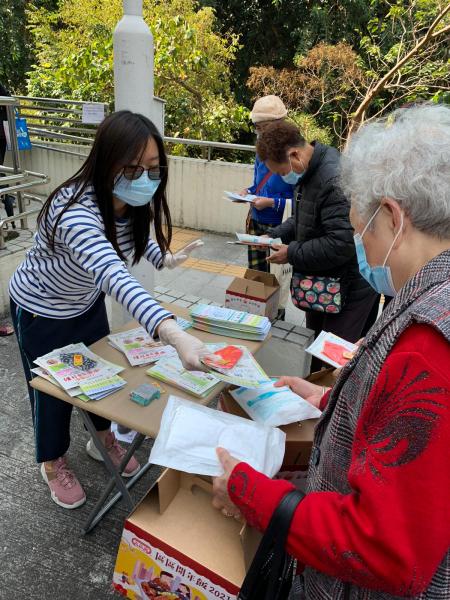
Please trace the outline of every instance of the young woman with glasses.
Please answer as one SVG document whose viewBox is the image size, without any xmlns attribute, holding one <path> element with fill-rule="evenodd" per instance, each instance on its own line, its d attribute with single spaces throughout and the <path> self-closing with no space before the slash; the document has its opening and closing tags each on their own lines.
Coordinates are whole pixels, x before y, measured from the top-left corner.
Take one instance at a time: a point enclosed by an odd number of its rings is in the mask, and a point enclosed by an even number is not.
<svg viewBox="0 0 450 600">
<path fill-rule="evenodd" d="M 176 267 L 197 244 L 192 244 L 181 253 L 172 255 L 169 250 L 171 239 L 171 221 L 166 196 L 168 165 L 162 139 L 153 123 L 142 115 L 121 111 L 107 117 L 99 127 L 92 149 L 79 171 L 52 192 L 39 214 L 35 243 L 15 272 L 10 282 L 11 310 L 27 381 L 32 379 L 31 369 L 36 358 L 57 348 L 79 342 L 90 345 L 109 333 L 104 299 L 107 293 L 121 304 L 150 334 L 175 347 L 186 369 L 201 369 L 200 359 L 207 351 L 201 342 L 178 327 L 171 313 L 159 305 L 128 271 L 126 264 L 128 258 L 135 264 L 145 257 L 156 269 Z M 41 465 L 41 474 L 49 486 L 53 501 L 66 508 L 75 508 L 85 502 L 85 494 L 75 475 L 68 467 L 65 456 L 70 444 L 70 421 L 72 405 L 29 387 L 36 445 L 36 459 Z M 121 462 L 124 452 L 110 431 L 110 421 L 92 414 L 92 420 L 115 465 Z M 125 468 L 124 476 L 132 476 L 140 467 L 133 457 Z M 86 450 L 92 458 L 103 460 L 90 439 Z M 150 227 L 153 222 L 157 241 L 150 239 Z"/>
</svg>

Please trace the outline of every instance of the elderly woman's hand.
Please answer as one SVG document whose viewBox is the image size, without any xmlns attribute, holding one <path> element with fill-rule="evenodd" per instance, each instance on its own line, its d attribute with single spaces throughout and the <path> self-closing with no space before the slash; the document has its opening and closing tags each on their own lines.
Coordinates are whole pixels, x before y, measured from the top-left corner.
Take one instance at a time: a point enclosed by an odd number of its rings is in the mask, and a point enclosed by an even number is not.
<svg viewBox="0 0 450 600">
<path fill-rule="evenodd" d="M 339 377 L 340 373 L 344 367 L 340 367 L 333 370 L 332 375 L 335 380 Z M 359 347 L 364 340 L 366 338 L 362 337 L 364 338 L 360 338 L 356 343 L 355 341 L 355 345 Z M 348 353 L 348 356 L 343 355 L 350 360 L 356 353 L 356 351 L 353 353 Z"/>
<path fill-rule="evenodd" d="M 320 408 L 320 403 L 324 393 L 329 388 L 324 388 L 298 377 L 286 376 L 281 376 L 273 386 L 276 387 L 288 386 L 294 393 L 300 396 L 316 408 Z"/>
<path fill-rule="evenodd" d="M 212 503 L 214 507 L 222 511 L 225 516 L 232 517 L 239 519 L 241 516 L 239 511 L 230 499 L 228 492 L 228 481 L 235 467 L 240 461 L 231 456 L 228 451 L 222 448 L 217 448 L 216 452 L 224 471 L 223 475 L 214 478 L 213 483 L 213 499 Z"/>
</svg>

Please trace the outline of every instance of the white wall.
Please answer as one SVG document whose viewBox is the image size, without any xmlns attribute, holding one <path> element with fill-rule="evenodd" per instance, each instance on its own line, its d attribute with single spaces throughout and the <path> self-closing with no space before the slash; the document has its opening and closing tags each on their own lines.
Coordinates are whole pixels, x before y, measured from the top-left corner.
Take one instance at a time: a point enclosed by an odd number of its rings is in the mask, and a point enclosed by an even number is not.
<svg viewBox="0 0 450 600">
<path fill-rule="evenodd" d="M 174 224 L 184 227 L 223 233 L 233 233 L 237 231 L 243 231 L 248 210 L 248 206 L 241 204 L 234 204 L 223 199 L 223 190 L 238 191 L 252 184 L 253 170 L 251 165 L 177 157 L 170 157 L 168 196 L 171 214 Z"/>
<path fill-rule="evenodd" d="M 223 199 L 223 190 L 234 190 L 238 191 L 252 183 L 253 169 L 251 165 L 177 157 L 169 157 L 169 175 L 168 198 L 172 219 L 174 225 L 189 228 L 207 230 L 220 233 L 232 233 L 243 230 L 248 209 L 246 205 L 233 204 Z M 55 152 L 39 148 L 22 153 L 22 167 L 29 170 L 47 174 L 51 179 L 50 183 L 35 190 L 38 194 L 47 194 L 60 183 L 75 173 L 82 166 L 83 159 L 76 156 Z M 80 151 L 79 147 L 64 145 L 64 149 Z M 249 154 L 249 160 L 253 155 Z"/>
</svg>

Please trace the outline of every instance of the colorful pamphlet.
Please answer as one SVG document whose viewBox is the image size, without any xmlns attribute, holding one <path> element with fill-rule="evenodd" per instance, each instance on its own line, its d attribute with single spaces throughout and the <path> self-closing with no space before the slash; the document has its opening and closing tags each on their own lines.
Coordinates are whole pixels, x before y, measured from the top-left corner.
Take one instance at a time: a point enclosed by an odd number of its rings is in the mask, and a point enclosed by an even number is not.
<svg viewBox="0 0 450 600">
<path fill-rule="evenodd" d="M 214 376 L 221 380 L 233 385 L 249 388 L 257 388 L 262 384 L 270 382 L 270 378 L 268 376 L 249 351 L 245 346 L 236 346 L 242 353 L 241 357 L 234 367 L 229 369 L 225 369 L 215 366 L 212 372 Z M 213 353 L 225 347 L 225 344 L 206 344 L 207 348 Z"/>
<path fill-rule="evenodd" d="M 149 364 L 165 357 L 176 355 L 176 351 L 172 346 L 162 345 L 162 343 L 154 341 L 143 327 L 139 327 L 134 329 L 114 334 L 107 335 L 110 344 L 125 355 L 131 366 L 139 366 Z"/>
<path fill-rule="evenodd" d="M 51 352 L 34 360 L 35 364 L 45 370 L 49 377 L 58 385 L 73 397 L 83 395 L 91 399 L 99 399 L 115 391 L 126 384 L 125 380 L 115 377 L 124 368 L 103 359 L 91 351 L 82 343 L 69 345 Z"/>
<path fill-rule="evenodd" d="M 353 356 L 357 352 L 358 348 L 356 344 L 349 342 L 329 332 L 322 331 L 316 339 L 305 351 L 313 355 L 336 368 L 340 368 L 346 364 Z"/>
<path fill-rule="evenodd" d="M 179 388 L 197 397 L 202 398 L 207 396 L 219 383 L 219 378 L 212 374 L 199 371 L 188 371 L 182 366 L 181 362 L 177 357 L 166 359 L 162 359 L 145 372 L 150 376 Z"/>
<path fill-rule="evenodd" d="M 83 393 L 91 399 L 98 399 L 103 396 L 118 390 L 126 385 L 126 381 L 118 375 L 105 376 L 103 375 L 97 377 L 93 377 L 79 385 Z"/>
<path fill-rule="evenodd" d="M 36 367 L 34 368 L 30 368 L 31 372 L 44 379 L 48 381 L 59 388 L 64 389 L 50 374 L 49 372 L 44 369 L 40 367 Z M 86 402 L 90 400 L 89 397 L 82 393 L 81 388 L 77 387 L 69 390 L 63 390 L 67 393 L 72 397 L 77 397 L 81 400 Z"/>
<path fill-rule="evenodd" d="M 194 328 L 226 336 L 235 337 L 252 340 L 263 340 L 269 332 L 271 327 L 270 321 L 267 317 L 256 315 L 246 312 L 226 308 L 203 304 L 198 304 L 191 309 L 190 313 L 193 320 Z"/>
</svg>

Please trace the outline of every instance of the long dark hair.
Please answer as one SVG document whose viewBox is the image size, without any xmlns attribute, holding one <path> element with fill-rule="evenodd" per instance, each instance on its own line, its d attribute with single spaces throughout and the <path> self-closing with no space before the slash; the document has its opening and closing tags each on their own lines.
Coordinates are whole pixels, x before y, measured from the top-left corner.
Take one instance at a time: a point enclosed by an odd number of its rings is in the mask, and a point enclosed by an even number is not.
<svg viewBox="0 0 450 600">
<path fill-rule="evenodd" d="M 153 198 L 153 202 L 141 207 L 127 206 L 127 217 L 131 220 L 134 244 L 133 264 L 137 263 L 143 255 L 148 242 L 151 222 L 154 223 L 157 242 L 163 253 L 167 252 L 171 243 L 172 231 L 171 219 L 166 197 L 167 173 L 167 159 L 162 138 L 154 124 L 143 115 L 124 110 L 113 113 L 105 118 L 98 128 L 92 148 L 81 168 L 70 178 L 57 187 L 50 195 L 38 215 L 38 223 L 44 227 L 51 249 L 55 250 L 55 238 L 57 226 L 62 216 L 82 195 L 88 186 L 93 185 L 97 203 L 103 219 L 106 237 L 111 243 L 121 259 L 126 259 L 118 247 L 113 202 L 113 188 L 115 179 L 121 169 L 143 155 L 149 139 L 153 138 L 157 144 L 161 169 L 161 182 Z M 75 184 L 75 192 L 58 216 L 50 231 L 48 231 L 49 213 L 52 201 L 58 192 L 63 188 Z"/>
</svg>

